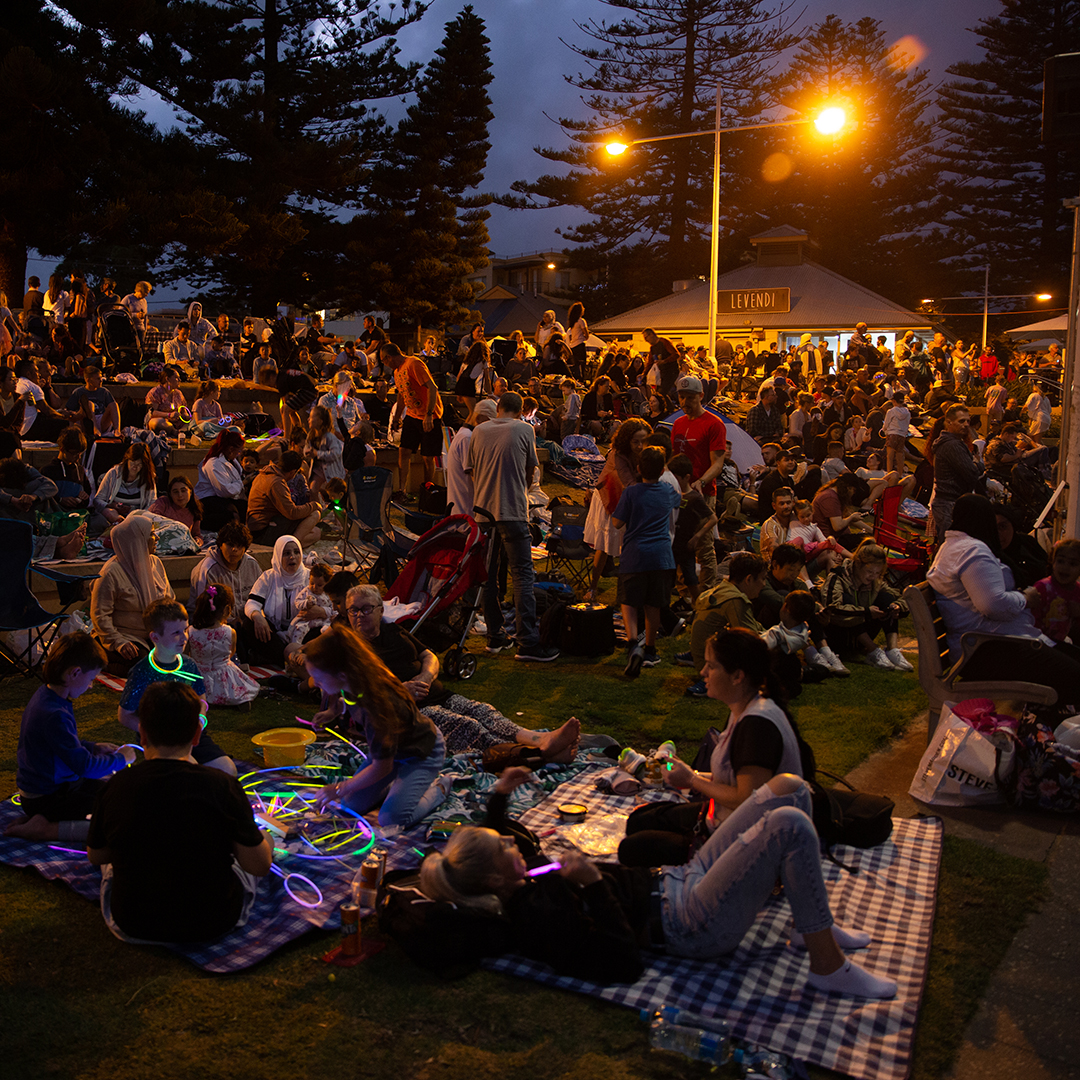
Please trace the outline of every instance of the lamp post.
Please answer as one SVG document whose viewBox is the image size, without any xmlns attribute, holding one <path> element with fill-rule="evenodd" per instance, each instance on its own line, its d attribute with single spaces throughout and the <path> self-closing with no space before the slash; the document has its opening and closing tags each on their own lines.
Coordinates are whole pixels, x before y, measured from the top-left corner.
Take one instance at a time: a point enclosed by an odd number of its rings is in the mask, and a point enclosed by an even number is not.
<svg viewBox="0 0 1080 1080">
<path fill-rule="evenodd" d="M 822 134 L 837 134 L 845 125 L 845 115 L 842 109 L 835 107 L 826 108 L 814 118 L 771 122 L 725 128 L 721 128 L 722 87 L 716 87 L 715 129 L 629 140 L 625 142 L 613 141 L 606 145 L 607 152 L 613 156 L 622 155 L 630 146 L 710 135 L 714 138 L 711 232 L 709 284 L 709 315 L 708 338 L 710 355 L 715 357 L 715 345 L 717 310 L 716 276 L 719 251 L 719 216 L 722 169 L 721 148 L 721 135 L 735 132 L 794 126 L 813 123 Z"/>
<path fill-rule="evenodd" d="M 992 295 L 988 293 L 990 266 L 986 265 L 985 270 L 983 305 L 982 335 L 981 346 L 985 349 L 987 343 L 988 333 L 989 299 L 1028 299 L 1033 298 L 1040 301 L 1050 301 L 1053 297 L 1050 293 L 1028 294 L 1000 294 Z M 921 302 L 924 307 L 929 306 L 941 300 L 974 300 L 974 296 L 949 296 L 924 299 Z M 1009 314 L 1005 312 L 997 312 L 996 314 Z"/>
</svg>

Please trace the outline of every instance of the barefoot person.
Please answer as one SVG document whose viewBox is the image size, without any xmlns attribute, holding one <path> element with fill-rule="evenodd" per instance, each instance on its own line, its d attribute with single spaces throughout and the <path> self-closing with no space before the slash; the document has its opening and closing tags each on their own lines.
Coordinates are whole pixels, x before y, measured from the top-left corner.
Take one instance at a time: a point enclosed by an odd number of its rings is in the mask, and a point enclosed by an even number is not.
<svg viewBox="0 0 1080 1080">
<path fill-rule="evenodd" d="M 472 700 L 446 689 L 439 680 L 439 661 L 437 656 L 401 625 L 382 622 L 383 602 L 377 586 L 360 585 L 347 592 L 346 611 L 351 627 L 367 642 L 378 657 L 413 696 L 422 714 L 432 720 L 443 734 L 450 754 L 483 749 L 495 745 L 515 742 L 540 748 L 546 762 L 569 763 L 574 758 L 580 733 L 580 721 L 573 717 L 554 732 L 538 732 L 518 726 L 489 704 Z M 314 719 L 322 725 L 332 723 L 345 707 L 339 698 L 328 703 Z"/>
<path fill-rule="evenodd" d="M 18 745 L 16 781 L 25 818 L 7 828 L 5 835 L 36 841 L 58 840 L 85 842 L 89 828 L 87 818 L 106 778 L 135 761 L 133 747 L 91 742 L 79 739 L 74 713 L 74 701 L 88 690 L 107 663 L 104 651 L 90 634 L 79 632 L 61 636 L 46 658 L 43 671 L 45 683 L 36 690 L 24 710 Z"/>
<path fill-rule="evenodd" d="M 350 721 L 364 733 L 369 749 L 368 763 L 352 778 L 325 786 L 314 797 L 320 810 L 336 802 L 361 815 L 379 807 L 378 820 L 381 826 L 397 825 L 407 828 L 424 818 L 444 800 L 449 789 L 449 779 L 439 776 L 446 757 L 444 738 L 429 718 L 421 715 L 410 692 L 395 678 L 356 632 L 338 624 L 306 646 L 306 670 L 318 689 L 330 696 L 339 695 L 349 713 Z"/>
</svg>

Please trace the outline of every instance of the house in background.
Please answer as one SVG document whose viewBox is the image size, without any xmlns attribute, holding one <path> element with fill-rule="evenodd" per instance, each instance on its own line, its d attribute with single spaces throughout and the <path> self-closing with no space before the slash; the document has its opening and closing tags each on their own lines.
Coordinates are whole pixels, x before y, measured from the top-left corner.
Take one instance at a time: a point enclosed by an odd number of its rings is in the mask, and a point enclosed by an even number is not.
<svg viewBox="0 0 1080 1080">
<path fill-rule="evenodd" d="M 872 339 L 884 334 L 890 348 L 909 329 L 927 341 L 933 330 L 926 314 L 911 311 L 810 260 L 805 253 L 810 239 L 806 232 L 786 225 L 767 230 L 750 238 L 757 251 L 757 260 L 720 275 L 715 283 L 718 291 L 717 337 L 729 339 L 736 346 L 752 339 L 756 348 L 776 342 L 781 353 L 790 345 L 798 345 L 804 332 L 812 334 L 815 343 L 824 336 L 836 356 L 843 352 L 857 322 L 865 322 Z M 709 283 L 695 279 L 675 283 L 670 295 L 591 325 L 592 332 L 608 340 L 633 341 L 638 347 L 646 348 L 640 332 L 650 326 L 659 334 L 692 347 L 708 344 Z"/>
</svg>

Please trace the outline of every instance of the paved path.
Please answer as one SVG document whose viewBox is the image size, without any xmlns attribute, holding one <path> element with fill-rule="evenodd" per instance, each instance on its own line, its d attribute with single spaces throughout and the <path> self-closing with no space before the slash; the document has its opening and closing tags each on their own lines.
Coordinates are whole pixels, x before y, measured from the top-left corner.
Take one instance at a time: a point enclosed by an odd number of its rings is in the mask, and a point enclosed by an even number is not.
<svg viewBox="0 0 1080 1080">
<path fill-rule="evenodd" d="M 896 803 L 898 817 L 933 813 L 944 819 L 946 834 L 982 843 L 994 850 L 1048 864 L 1050 896 L 1041 911 L 1032 915 L 1012 943 L 968 1029 L 951 1079 L 965 1080 L 1080 1080 L 1080 1024 L 1076 1015 L 1080 994 L 1080 927 L 1080 818 L 1014 812 L 1004 808 L 954 809 L 925 807 L 906 793 L 926 745 L 926 714 L 887 749 L 871 756 L 846 777 L 856 788 L 889 795 Z M 992 916 L 988 914 L 986 932 L 994 933 Z"/>
</svg>

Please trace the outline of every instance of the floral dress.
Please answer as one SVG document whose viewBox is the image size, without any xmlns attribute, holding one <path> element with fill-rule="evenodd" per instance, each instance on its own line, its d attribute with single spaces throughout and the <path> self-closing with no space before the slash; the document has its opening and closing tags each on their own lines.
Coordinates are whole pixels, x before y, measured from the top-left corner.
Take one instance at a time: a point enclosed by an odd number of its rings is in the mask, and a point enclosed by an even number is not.
<svg viewBox="0 0 1080 1080">
<path fill-rule="evenodd" d="M 227 625 L 189 630 L 188 653 L 195 661 L 205 681 L 206 699 L 210 705 L 237 705 L 252 701 L 259 693 L 259 684 L 245 673 L 230 658 L 233 650 L 234 630 Z"/>
</svg>

